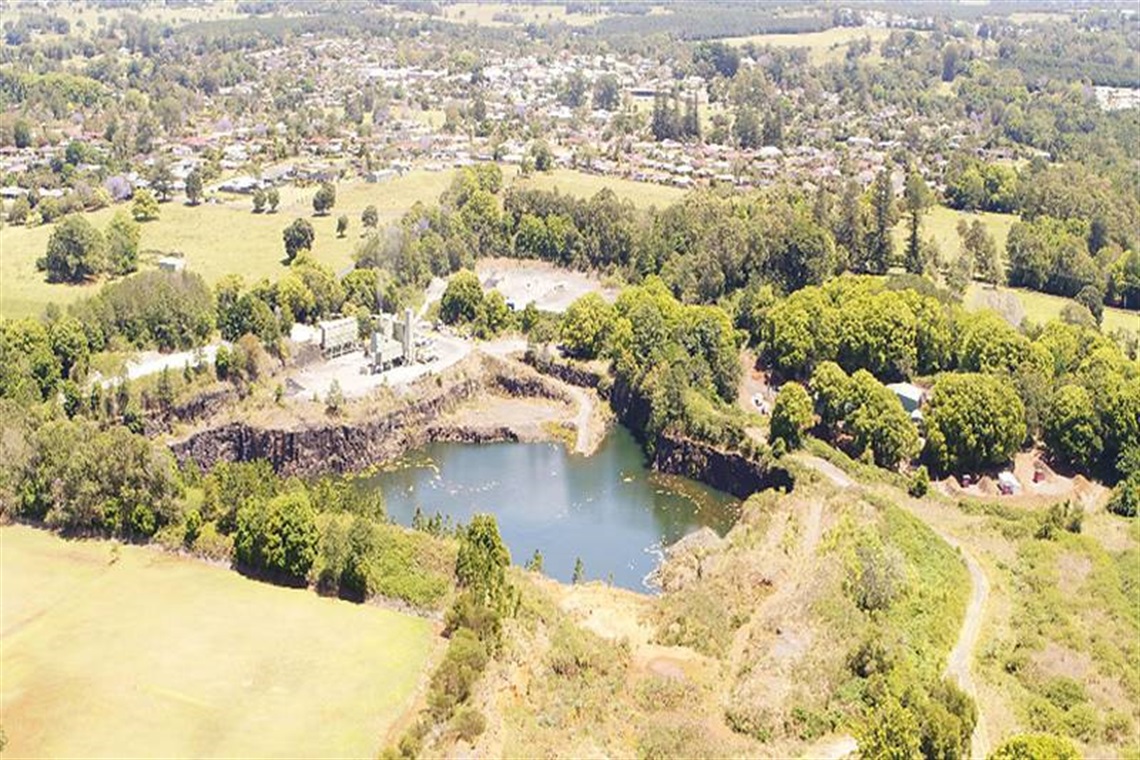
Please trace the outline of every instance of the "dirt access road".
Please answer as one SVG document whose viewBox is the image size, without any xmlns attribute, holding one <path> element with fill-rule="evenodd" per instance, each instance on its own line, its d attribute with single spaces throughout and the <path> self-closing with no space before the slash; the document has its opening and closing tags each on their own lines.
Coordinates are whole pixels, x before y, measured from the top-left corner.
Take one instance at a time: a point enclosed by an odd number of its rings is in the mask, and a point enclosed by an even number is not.
<svg viewBox="0 0 1140 760">
<path fill-rule="evenodd" d="M 948 658 L 945 675 L 955 680 L 960 688 L 974 699 L 977 707 L 977 719 L 971 739 L 971 757 L 981 760 L 987 756 L 990 748 L 983 715 L 972 673 L 972 667 L 991 584 L 978 562 L 959 540 L 927 521 L 921 512 L 910 507 L 904 498 L 898 502 L 913 515 L 921 520 L 943 540 L 960 553 L 967 567 L 971 580 L 971 593 L 957 641 Z M 799 460 L 823 475 L 840 488 L 857 488 L 861 487 L 837 466 L 820 458 L 808 455 L 800 455 Z M 817 745 L 807 757 L 834 760 L 846 757 L 858 748 L 852 737 L 839 737 L 829 741 L 828 745 Z"/>
</svg>

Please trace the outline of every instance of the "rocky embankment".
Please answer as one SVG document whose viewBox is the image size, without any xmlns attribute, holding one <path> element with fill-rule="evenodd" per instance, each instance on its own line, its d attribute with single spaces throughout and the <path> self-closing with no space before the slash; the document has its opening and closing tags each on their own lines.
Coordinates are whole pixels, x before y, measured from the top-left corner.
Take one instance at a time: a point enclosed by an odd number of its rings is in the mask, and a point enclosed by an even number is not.
<svg viewBox="0 0 1140 760">
<path fill-rule="evenodd" d="M 743 499 L 755 492 L 769 489 L 792 490 L 795 480 L 789 471 L 764 459 L 754 459 L 735 451 L 726 451 L 702 442 L 660 434 L 654 442 L 652 467 L 661 472 L 687 477 Z M 629 387 L 613 383 L 608 375 L 603 375 L 595 368 L 556 358 L 530 355 L 526 361 L 539 372 L 550 375 L 568 384 L 596 389 L 601 396 L 608 401 L 618 419 L 632 430 L 645 429 L 650 413 L 649 404 Z"/>
<path fill-rule="evenodd" d="M 266 426 L 239 420 L 206 427 L 169 444 L 178 461 L 192 460 L 205 470 L 222 461 L 268 460 L 277 472 L 288 475 L 311 475 L 325 472 L 348 473 L 399 457 L 405 452 L 433 441 L 448 441 L 478 443 L 521 440 L 519 433 L 509 426 L 492 425 L 480 426 L 446 424 L 445 416 L 464 403 L 488 394 L 569 402 L 564 390 L 533 370 L 486 356 L 447 382 L 422 382 L 413 396 L 395 408 L 373 414 L 365 414 L 342 420 L 331 418 L 314 422 Z"/>
<path fill-rule="evenodd" d="M 654 451 L 653 468 L 661 472 L 687 477 L 743 499 L 756 492 L 771 489 L 790 491 L 794 485 L 794 479 L 786 469 L 761 460 L 748 458 L 735 451 L 724 451 L 706 444 L 687 439 L 677 438 L 662 435 L 657 438 Z"/>
</svg>

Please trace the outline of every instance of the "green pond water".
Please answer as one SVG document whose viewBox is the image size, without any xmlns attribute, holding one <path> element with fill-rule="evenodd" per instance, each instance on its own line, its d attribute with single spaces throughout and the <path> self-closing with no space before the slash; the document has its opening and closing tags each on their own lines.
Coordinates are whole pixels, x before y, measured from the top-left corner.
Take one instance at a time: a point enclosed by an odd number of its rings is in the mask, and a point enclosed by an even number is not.
<svg viewBox="0 0 1140 760">
<path fill-rule="evenodd" d="M 723 536 L 736 520 L 740 503 L 731 496 L 687 479 L 657 474 L 648 469 L 642 450 L 627 429 L 615 426 L 594 456 L 582 458 L 553 443 L 435 444 L 411 453 L 391 468 L 360 481 L 362 487 L 381 489 L 389 515 L 400 524 L 410 525 L 418 507 L 427 517 L 439 512 L 454 523 L 467 523 L 476 512 L 494 513 L 514 563 L 524 564 L 537 548 L 543 554 L 545 573 L 562 581 L 571 581 L 576 558 L 581 557 L 587 578 L 611 581 L 616 585 L 639 591 L 651 590 L 645 579 L 660 562 L 662 547 L 705 525 Z"/>
</svg>

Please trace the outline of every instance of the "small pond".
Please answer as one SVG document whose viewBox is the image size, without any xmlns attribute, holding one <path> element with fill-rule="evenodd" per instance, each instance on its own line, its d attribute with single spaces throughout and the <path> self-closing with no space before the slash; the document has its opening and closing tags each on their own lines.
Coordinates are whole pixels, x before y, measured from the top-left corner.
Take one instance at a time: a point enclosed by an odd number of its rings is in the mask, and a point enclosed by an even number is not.
<svg viewBox="0 0 1140 760">
<path fill-rule="evenodd" d="M 399 524 L 410 525 L 418 507 L 426 517 L 440 513 L 455 523 L 467 523 L 476 512 L 494 513 L 514 563 L 525 564 L 537 548 L 543 555 L 545 573 L 566 583 L 571 580 L 576 559 L 581 557 L 587 580 L 605 580 L 635 591 L 649 591 L 645 578 L 660 562 L 662 547 L 705 525 L 723 536 L 736 520 L 740 503 L 731 496 L 686 479 L 658 474 L 648 469 L 640 446 L 626 428 L 616 426 L 592 457 L 580 457 L 553 443 L 434 444 L 408 454 L 397 466 L 361 480 L 362 487 L 382 489 L 389 515 Z"/>
</svg>

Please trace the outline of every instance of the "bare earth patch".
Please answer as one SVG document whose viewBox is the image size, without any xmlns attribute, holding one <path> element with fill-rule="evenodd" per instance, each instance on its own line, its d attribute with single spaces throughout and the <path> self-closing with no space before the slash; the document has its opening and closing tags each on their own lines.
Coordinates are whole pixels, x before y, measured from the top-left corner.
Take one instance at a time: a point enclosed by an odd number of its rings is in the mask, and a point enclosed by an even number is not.
<svg viewBox="0 0 1140 760">
<path fill-rule="evenodd" d="M 612 302 L 618 293 L 614 288 L 605 287 L 596 275 L 562 268 L 543 262 L 497 258 L 480 260 L 476 266 L 476 273 L 485 289 L 496 289 L 517 309 L 522 309 L 533 300 L 539 310 L 561 313 L 578 298 L 590 292 L 597 292 L 606 300 Z"/>
<path fill-rule="evenodd" d="M 1075 595 L 1083 588 L 1085 581 L 1092 568 L 1092 564 L 1086 555 L 1068 552 L 1057 558 L 1057 571 L 1058 585 L 1062 592 L 1068 595 Z"/>
</svg>

